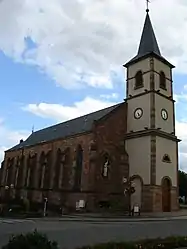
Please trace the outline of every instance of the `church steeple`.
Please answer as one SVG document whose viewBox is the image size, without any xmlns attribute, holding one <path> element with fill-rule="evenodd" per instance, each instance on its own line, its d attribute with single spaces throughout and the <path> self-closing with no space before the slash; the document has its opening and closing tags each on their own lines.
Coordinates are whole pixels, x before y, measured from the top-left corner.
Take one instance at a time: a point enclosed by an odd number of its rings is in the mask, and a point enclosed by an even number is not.
<svg viewBox="0 0 187 249">
<path fill-rule="evenodd" d="M 137 56 L 141 57 L 147 54 L 152 52 L 160 56 L 161 56 L 160 50 L 157 42 L 156 38 L 151 22 L 149 15 L 148 10 L 147 11 L 146 17 L 145 21 L 141 38 L 139 47 Z"/>
<path fill-rule="evenodd" d="M 134 63 L 151 55 L 155 56 L 156 57 L 168 65 L 172 68 L 175 67 L 167 61 L 164 57 L 162 57 L 157 41 L 153 28 L 150 18 L 149 13 L 149 9 L 146 9 L 146 16 L 142 33 L 138 51 L 137 55 L 123 66 L 127 67 Z"/>
</svg>

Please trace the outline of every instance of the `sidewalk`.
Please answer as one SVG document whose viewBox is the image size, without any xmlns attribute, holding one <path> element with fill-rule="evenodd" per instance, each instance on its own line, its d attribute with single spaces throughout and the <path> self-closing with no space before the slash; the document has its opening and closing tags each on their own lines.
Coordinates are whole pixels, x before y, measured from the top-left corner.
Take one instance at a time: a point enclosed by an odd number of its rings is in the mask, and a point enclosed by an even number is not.
<svg viewBox="0 0 187 249">
<path fill-rule="evenodd" d="M 93 218 L 128 218 L 128 219 L 133 217 L 129 217 L 128 214 L 123 213 L 125 214 L 107 213 L 73 213 L 75 214 L 63 215 L 64 219 L 66 217 L 76 217 Z M 143 218 L 159 218 L 176 217 L 187 216 L 187 209 L 180 209 L 180 210 L 175 212 L 171 212 L 153 213 L 143 213 L 139 216 L 134 215 L 136 216 L 134 217 Z"/>
<path fill-rule="evenodd" d="M 177 212 L 163 213 L 143 213 L 139 216 L 135 215 L 134 217 L 123 214 L 111 214 L 85 213 L 78 213 L 66 215 L 64 215 L 60 217 L 50 217 L 40 218 L 28 219 L 31 220 L 54 221 L 75 222 L 136 222 L 141 221 L 139 222 L 146 221 L 159 221 L 180 220 L 187 220 L 187 210 L 181 210 Z"/>
</svg>

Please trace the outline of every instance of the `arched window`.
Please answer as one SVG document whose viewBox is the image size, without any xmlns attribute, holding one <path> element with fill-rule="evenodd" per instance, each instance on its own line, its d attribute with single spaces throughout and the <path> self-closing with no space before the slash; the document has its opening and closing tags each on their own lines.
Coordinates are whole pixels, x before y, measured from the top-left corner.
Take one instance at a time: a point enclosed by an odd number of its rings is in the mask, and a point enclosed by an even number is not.
<svg viewBox="0 0 187 249">
<path fill-rule="evenodd" d="M 15 176 L 14 181 L 14 186 L 17 187 L 18 183 L 18 176 L 20 169 L 20 159 L 18 156 L 16 164 Z"/>
<path fill-rule="evenodd" d="M 63 152 L 62 158 L 63 168 L 62 176 L 61 187 L 64 189 L 68 189 L 69 185 L 70 171 L 70 165 L 72 164 L 71 159 L 71 151 L 69 147 L 67 147 Z"/>
<path fill-rule="evenodd" d="M 83 150 L 80 144 L 77 146 L 76 153 L 76 164 L 75 171 L 74 186 L 74 190 L 76 191 L 80 191 L 81 185 L 82 172 L 83 162 Z"/>
<path fill-rule="evenodd" d="M 43 182 L 43 188 L 48 189 L 50 188 L 50 174 L 52 158 L 52 151 L 49 151 L 46 156 L 45 161 L 43 165 L 45 167 L 44 171 Z"/>
<path fill-rule="evenodd" d="M 26 163 L 27 167 L 27 168 L 25 180 L 25 186 L 29 188 L 31 187 L 31 160 L 30 155 L 28 155 L 27 160 L 27 165 Z"/>
<path fill-rule="evenodd" d="M 46 157 L 44 152 L 42 152 L 40 156 L 39 171 L 38 186 L 39 188 L 43 188 L 44 186 L 45 168 L 46 170 Z"/>
<path fill-rule="evenodd" d="M 10 158 L 8 165 L 7 170 L 8 168 L 7 175 L 7 179 L 6 184 L 9 186 L 14 183 L 14 167 L 13 169 L 14 165 L 14 158 L 12 158 L 11 160 Z"/>
<path fill-rule="evenodd" d="M 160 77 L 159 75 L 160 79 L 160 88 L 164 89 L 165 91 L 166 89 L 166 79 L 165 74 L 162 70 L 160 73 Z"/>
<path fill-rule="evenodd" d="M 7 167 L 5 171 L 5 176 L 4 183 L 6 187 L 9 183 L 10 173 L 10 171 L 11 159 L 9 158 L 8 157 L 7 163 Z"/>
<path fill-rule="evenodd" d="M 3 185 L 2 180 L 4 168 L 4 160 L 1 164 L 0 175 L 0 185 Z"/>
<path fill-rule="evenodd" d="M 22 187 L 23 185 L 23 180 L 24 166 L 24 156 L 23 154 L 19 160 L 19 170 L 18 174 L 17 185 L 18 187 Z"/>
<path fill-rule="evenodd" d="M 56 158 L 55 171 L 55 175 L 53 185 L 54 188 L 57 189 L 65 187 L 67 187 L 68 177 L 68 161 L 70 149 L 68 148 L 63 151 L 59 148 L 56 153 Z"/>
<path fill-rule="evenodd" d="M 144 87 L 143 86 L 143 75 L 141 70 L 140 70 L 136 73 L 135 78 L 135 89 L 138 88 Z"/>
<path fill-rule="evenodd" d="M 60 170 L 61 172 L 61 161 L 62 153 L 60 148 L 59 148 L 56 153 L 56 157 L 55 172 L 54 183 L 53 185 L 55 189 L 58 189 L 59 188 Z"/>
<path fill-rule="evenodd" d="M 171 163 L 171 160 L 169 155 L 167 154 L 166 153 L 163 157 L 163 160 L 162 161 L 167 163 Z"/>
<path fill-rule="evenodd" d="M 31 156 L 31 155 L 28 156 L 27 161 L 27 171 L 26 175 L 25 182 L 26 187 L 30 188 L 34 188 L 35 182 L 35 178 L 36 166 L 37 154 L 35 154 Z"/>
</svg>

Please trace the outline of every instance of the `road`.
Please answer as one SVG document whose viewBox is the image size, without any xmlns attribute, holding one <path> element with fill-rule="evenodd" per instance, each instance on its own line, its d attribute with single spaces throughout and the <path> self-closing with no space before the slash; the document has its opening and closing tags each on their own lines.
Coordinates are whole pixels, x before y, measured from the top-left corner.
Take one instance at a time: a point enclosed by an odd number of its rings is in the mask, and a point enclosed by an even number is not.
<svg viewBox="0 0 187 249">
<path fill-rule="evenodd" d="M 89 245 L 100 242 L 104 242 L 118 240 L 116 241 L 133 240 L 142 239 L 147 237 L 152 238 L 161 237 L 165 237 L 171 235 L 187 235 L 187 219 L 178 219 L 180 220 L 160 221 L 137 221 L 132 222 L 128 221 L 122 222 L 84 222 L 76 221 L 78 222 L 56 221 L 45 221 L 37 220 L 33 221 L 29 220 L 0 220 L 0 247 L 5 244 L 6 244 L 10 235 L 23 232 L 24 233 L 36 229 L 47 234 L 49 238 L 58 241 L 61 248 L 65 248 L 70 249 L 80 246 L 85 245 Z"/>
</svg>

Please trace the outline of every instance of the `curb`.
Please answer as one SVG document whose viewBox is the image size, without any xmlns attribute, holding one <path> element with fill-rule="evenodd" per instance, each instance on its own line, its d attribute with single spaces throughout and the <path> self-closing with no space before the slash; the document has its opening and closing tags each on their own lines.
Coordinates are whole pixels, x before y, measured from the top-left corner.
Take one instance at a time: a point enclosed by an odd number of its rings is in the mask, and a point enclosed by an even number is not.
<svg viewBox="0 0 187 249">
<path fill-rule="evenodd" d="M 75 218 L 71 218 L 53 219 L 37 218 L 33 219 L 29 218 L 27 220 L 50 222 L 50 221 L 63 222 L 82 222 L 99 223 L 103 223 L 101 222 L 108 223 L 115 223 L 120 222 L 118 223 L 127 222 L 151 222 L 168 221 L 185 220 L 187 219 L 187 216 L 186 219 L 182 219 L 182 216 L 178 217 L 174 217 L 154 218 L 137 218 L 119 219 L 99 219 L 97 218 L 93 219 Z"/>
</svg>

